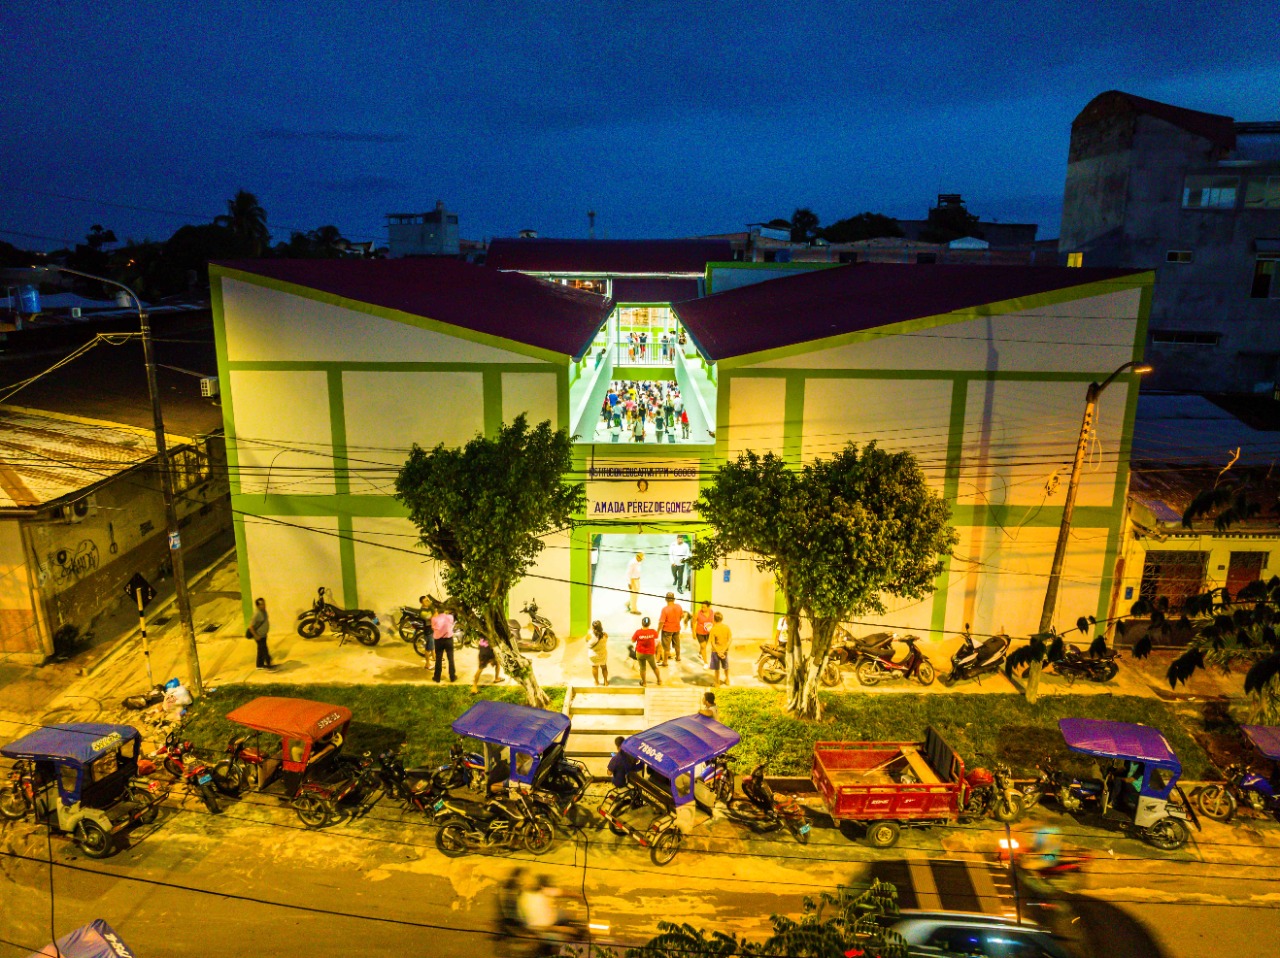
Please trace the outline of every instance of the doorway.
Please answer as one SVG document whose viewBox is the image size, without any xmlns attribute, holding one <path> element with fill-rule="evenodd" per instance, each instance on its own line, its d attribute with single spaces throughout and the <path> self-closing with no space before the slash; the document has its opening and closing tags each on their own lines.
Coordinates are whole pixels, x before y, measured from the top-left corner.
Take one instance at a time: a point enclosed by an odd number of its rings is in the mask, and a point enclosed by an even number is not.
<svg viewBox="0 0 1280 958">
<path fill-rule="evenodd" d="M 667 591 L 676 592 L 677 600 L 688 612 L 693 604 L 692 572 L 686 565 L 683 592 L 675 589 L 670 560 L 671 550 L 680 534 L 692 547 L 693 535 L 671 533 L 667 534 L 598 534 L 591 537 L 591 579 L 589 621 L 600 620 L 607 634 L 630 636 L 640 625 L 641 618 L 646 615 L 651 618 L 654 629 Z M 643 553 L 637 608 L 641 611 L 638 615 L 629 612 L 628 569 L 637 552 Z"/>
</svg>

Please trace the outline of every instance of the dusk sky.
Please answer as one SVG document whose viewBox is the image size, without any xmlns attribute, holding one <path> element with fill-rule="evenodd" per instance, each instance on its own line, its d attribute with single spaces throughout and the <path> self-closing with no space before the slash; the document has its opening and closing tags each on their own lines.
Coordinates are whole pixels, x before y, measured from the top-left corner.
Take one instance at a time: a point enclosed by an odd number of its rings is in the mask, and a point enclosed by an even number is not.
<svg viewBox="0 0 1280 958">
<path fill-rule="evenodd" d="M 1071 118 L 1096 94 L 1111 88 L 1244 120 L 1280 119 L 1280 5 L 1273 3 L 714 3 L 229 3 L 7 2 L 0 6 L 3 156 L 0 162 L 0 240 L 42 250 L 80 239 L 97 222 L 125 237 L 163 239 L 184 223 L 210 221 L 239 187 L 258 194 L 276 238 L 331 222 L 350 238 L 386 241 L 384 213 L 429 210 L 439 198 L 460 215 L 462 236 L 477 240 L 532 228 L 544 236 L 586 236 L 588 208 L 597 211 L 597 234 L 614 238 L 676 236 L 728 231 L 808 205 L 826 222 L 867 210 L 920 219 L 939 192 L 959 192 L 982 218 L 1039 223 L 1041 238 L 1057 236 Z"/>
</svg>

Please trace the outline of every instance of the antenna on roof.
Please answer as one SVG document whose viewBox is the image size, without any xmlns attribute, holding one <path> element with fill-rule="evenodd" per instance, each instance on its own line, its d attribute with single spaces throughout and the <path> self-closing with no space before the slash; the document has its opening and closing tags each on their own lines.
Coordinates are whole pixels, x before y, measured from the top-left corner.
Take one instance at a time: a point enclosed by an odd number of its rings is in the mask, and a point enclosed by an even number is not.
<svg viewBox="0 0 1280 958">
<path fill-rule="evenodd" d="M 588 237 L 590 239 L 595 239 L 595 218 L 596 214 L 594 210 L 589 210 L 587 214 L 589 226 Z"/>
</svg>

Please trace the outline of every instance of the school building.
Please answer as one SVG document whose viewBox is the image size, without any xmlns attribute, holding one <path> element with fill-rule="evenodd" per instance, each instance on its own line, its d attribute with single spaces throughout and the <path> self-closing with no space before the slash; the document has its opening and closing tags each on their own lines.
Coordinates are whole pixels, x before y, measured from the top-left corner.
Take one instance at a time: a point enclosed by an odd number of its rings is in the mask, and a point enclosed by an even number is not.
<svg viewBox="0 0 1280 958">
<path fill-rule="evenodd" d="M 344 604 L 375 608 L 385 616 L 439 586 L 434 568 L 413 553 L 416 532 L 392 496 L 394 479 L 410 445 L 461 444 L 520 413 L 570 429 L 578 440 L 574 479 L 585 482 L 586 504 L 578 529 L 549 537 L 538 567 L 510 596 L 513 611 L 533 597 L 561 634 L 583 634 L 593 618 L 630 626 L 624 570 L 637 551 L 645 554 L 641 607 L 656 610 L 673 582 L 667 554 L 677 535 L 703 535 L 695 500 L 718 466 L 747 450 L 777 453 L 796 465 L 834 453 L 850 441 L 915 452 L 933 486 L 950 501 L 960 541 L 931 598 L 895 605 L 879 620 L 902 630 L 1035 630 L 1088 384 L 1140 357 L 1151 290 L 1150 272 L 1055 267 L 865 264 L 809 269 L 732 262 L 723 244 L 700 241 L 580 241 L 496 240 L 483 268 L 447 259 L 258 261 L 213 265 L 210 270 L 235 523 L 245 599 L 265 594 L 282 615 L 304 608 L 323 584 Z M 1081 484 L 1059 606 L 1059 622 L 1108 613 L 1126 494 L 1137 382 L 1124 374 L 1102 395 L 1092 454 Z M 596 427 L 607 389 L 618 380 L 676 383 L 696 424 L 688 441 L 616 442 Z M 721 606 L 738 636 L 770 636 L 780 603 L 772 580 L 743 555 L 697 574 L 682 598 Z M 634 354 L 631 333 L 666 335 L 671 348 Z"/>
</svg>

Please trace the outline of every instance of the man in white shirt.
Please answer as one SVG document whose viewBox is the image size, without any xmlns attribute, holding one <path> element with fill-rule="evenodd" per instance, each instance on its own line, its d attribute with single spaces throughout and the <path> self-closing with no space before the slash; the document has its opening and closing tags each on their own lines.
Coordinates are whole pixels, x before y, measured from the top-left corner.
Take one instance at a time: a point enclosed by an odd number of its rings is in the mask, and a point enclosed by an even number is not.
<svg viewBox="0 0 1280 958">
<path fill-rule="evenodd" d="M 679 535 L 669 549 L 669 558 L 673 580 L 673 585 L 678 593 L 686 592 L 685 583 L 685 575 L 688 561 L 691 555 L 691 550 L 685 535 Z"/>
<path fill-rule="evenodd" d="M 634 614 L 641 614 L 637 604 L 644 556 L 643 552 L 637 552 L 634 559 L 628 564 L 627 573 L 629 588 L 629 602 L 628 611 Z"/>
</svg>

